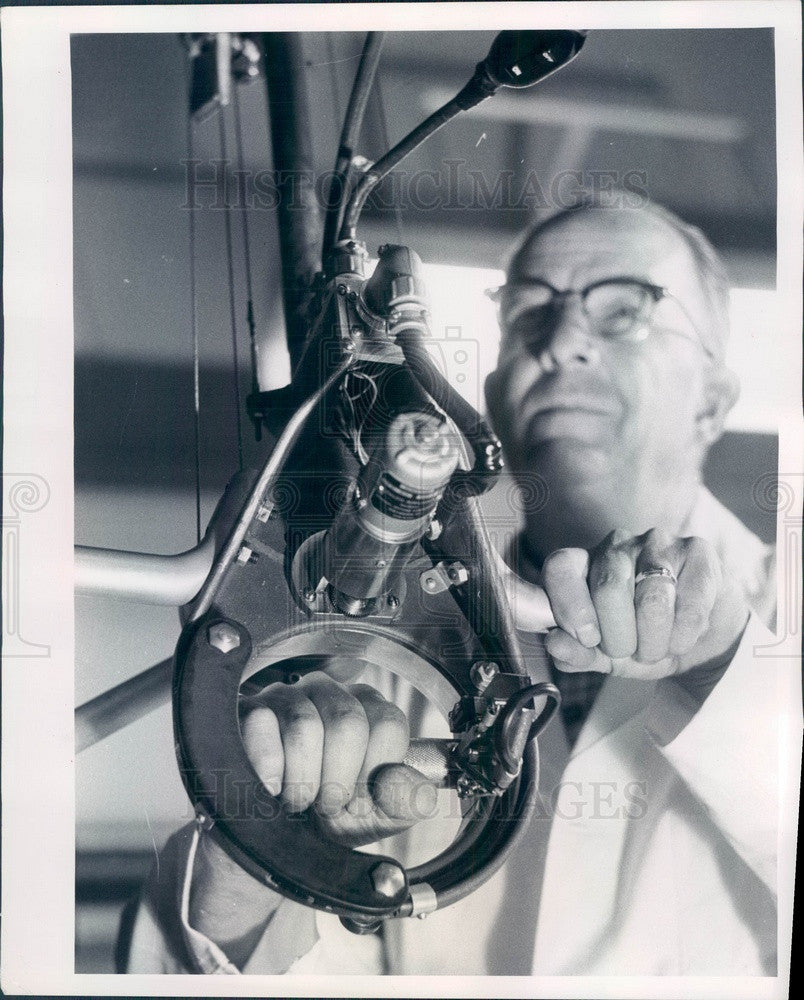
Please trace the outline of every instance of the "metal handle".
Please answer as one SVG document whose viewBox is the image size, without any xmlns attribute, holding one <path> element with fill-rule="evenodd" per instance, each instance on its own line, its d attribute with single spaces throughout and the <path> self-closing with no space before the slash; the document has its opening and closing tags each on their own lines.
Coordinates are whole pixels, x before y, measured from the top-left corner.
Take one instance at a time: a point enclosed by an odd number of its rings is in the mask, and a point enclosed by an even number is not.
<svg viewBox="0 0 804 1000">
<path fill-rule="evenodd" d="M 404 757 L 403 763 L 424 775 L 431 783 L 440 788 L 454 788 L 460 772 L 452 755 L 452 751 L 457 742 L 452 739 L 435 739 L 415 738 L 410 741 L 409 748 Z"/>
</svg>

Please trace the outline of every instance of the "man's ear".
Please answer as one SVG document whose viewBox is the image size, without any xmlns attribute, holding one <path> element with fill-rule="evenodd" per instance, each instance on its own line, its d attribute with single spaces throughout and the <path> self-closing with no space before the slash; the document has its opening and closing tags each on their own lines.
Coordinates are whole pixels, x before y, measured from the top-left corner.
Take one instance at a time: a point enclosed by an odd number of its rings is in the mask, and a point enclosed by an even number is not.
<svg viewBox="0 0 804 1000">
<path fill-rule="evenodd" d="M 696 418 L 696 424 L 699 442 L 705 450 L 722 436 L 725 419 L 739 397 L 739 383 L 736 375 L 722 364 L 708 370 L 704 377 L 702 403 Z"/>
</svg>

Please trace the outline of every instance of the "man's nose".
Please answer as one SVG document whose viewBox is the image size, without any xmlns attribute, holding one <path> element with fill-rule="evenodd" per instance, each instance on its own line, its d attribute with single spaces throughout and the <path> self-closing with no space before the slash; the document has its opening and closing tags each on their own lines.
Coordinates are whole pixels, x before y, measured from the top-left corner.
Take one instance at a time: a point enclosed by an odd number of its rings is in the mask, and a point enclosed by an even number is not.
<svg viewBox="0 0 804 1000">
<path fill-rule="evenodd" d="M 551 327 L 547 330 L 536 354 L 537 359 L 543 371 L 548 372 L 567 366 L 593 364 L 599 357 L 599 342 L 584 311 L 580 296 L 576 293 L 564 296 L 555 302 L 555 310 Z"/>
</svg>

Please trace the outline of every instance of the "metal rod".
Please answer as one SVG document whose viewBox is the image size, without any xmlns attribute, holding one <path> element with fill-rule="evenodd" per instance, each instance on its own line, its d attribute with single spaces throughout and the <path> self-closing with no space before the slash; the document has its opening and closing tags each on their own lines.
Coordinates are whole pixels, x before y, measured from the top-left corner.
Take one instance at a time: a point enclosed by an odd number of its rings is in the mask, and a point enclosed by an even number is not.
<svg viewBox="0 0 804 1000">
<path fill-rule="evenodd" d="M 351 366 L 354 358 L 348 357 L 299 408 L 288 423 L 255 484 L 245 506 L 213 564 L 214 535 L 210 534 L 201 546 L 179 556 L 155 556 L 106 550 L 76 549 L 76 577 L 84 585 L 83 592 L 116 594 L 148 600 L 152 603 L 184 604 L 197 595 L 190 619 L 195 621 L 208 610 L 227 568 L 237 552 L 263 498 L 274 482 L 309 415 L 328 390 Z M 171 660 L 166 661 L 109 690 L 76 710 L 76 736 L 78 750 L 82 749 L 136 720 L 169 698 L 171 690 Z M 188 598 L 185 591 L 180 592 L 181 600 L 153 600 L 158 596 L 168 593 L 177 567 L 176 560 L 186 560 L 192 564 L 209 546 L 209 558 L 203 575 Z M 127 577 L 127 585 L 120 587 L 118 577 Z"/>
<path fill-rule="evenodd" d="M 192 610 L 191 620 L 198 620 L 210 607 L 218 587 L 226 571 L 238 552 L 248 529 L 256 514 L 261 502 L 265 499 L 296 441 L 309 415 L 331 387 L 343 376 L 353 363 L 354 357 L 349 355 L 317 390 L 304 401 L 290 419 L 254 485 L 247 501 L 217 557 Z"/>
<path fill-rule="evenodd" d="M 75 589 L 80 593 L 124 598 L 147 604 L 177 606 L 184 605 L 198 594 L 214 563 L 214 535 L 210 532 L 197 548 L 175 555 L 162 555 L 80 546 L 75 546 Z"/>
<path fill-rule="evenodd" d="M 75 748 L 78 753 L 146 715 L 168 701 L 171 696 L 173 659 L 169 658 L 85 703 L 75 710 Z"/>
<path fill-rule="evenodd" d="M 359 137 L 368 99 L 379 61 L 384 38 L 384 32 L 368 32 L 365 41 L 344 120 L 329 198 L 325 224 L 323 253 L 328 253 L 337 237 L 346 200 L 346 188 L 355 145 Z M 333 196 L 337 197 L 337 201 L 332 201 Z"/>
</svg>

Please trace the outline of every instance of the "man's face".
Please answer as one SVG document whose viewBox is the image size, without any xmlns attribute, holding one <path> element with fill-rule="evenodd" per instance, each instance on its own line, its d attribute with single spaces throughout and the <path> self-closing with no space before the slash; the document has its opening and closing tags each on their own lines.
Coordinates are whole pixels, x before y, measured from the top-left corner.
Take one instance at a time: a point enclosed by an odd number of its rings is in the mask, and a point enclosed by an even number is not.
<svg viewBox="0 0 804 1000">
<path fill-rule="evenodd" d="M 646 338 L 620 341 L 599 337 L 576 295 L 560 302 L 547 330 L 530 330 L 528 309 L 507 335 L 504 329 L 498 368 L 487 380 L 486 393 L 490 415 L 514 472 L 543 476 L 553 495 L 594 493 L 597 501 L 623 505 L 621 524 L 642 518 L 639 508 L 680 475 L 696 471 L 703 452 L 699 419 L 705 408 L 705 374 L 709 361 L 695 333 L 708 323 L 705 297 L 684 239 L 665 223 L 643 212 L 584 209 L 553 225 L 524 248 L 513 264 L 507 280 L 540 279 L 560 291 L 579 290 L 604 279 L 629 277 L 667 288 L 673 296 L 655 304 Z"/>
</svg>

